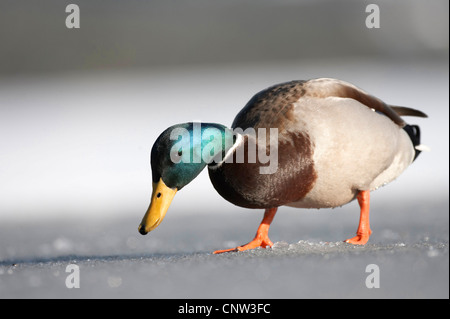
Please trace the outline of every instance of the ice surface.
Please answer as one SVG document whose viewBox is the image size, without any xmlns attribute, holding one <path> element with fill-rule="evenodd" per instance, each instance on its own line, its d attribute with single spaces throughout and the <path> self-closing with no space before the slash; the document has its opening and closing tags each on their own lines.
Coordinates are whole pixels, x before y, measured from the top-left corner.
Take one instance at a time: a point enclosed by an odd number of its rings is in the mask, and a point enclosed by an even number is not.
<svg viewBox="0 0 450 319">
<path fill-rule="evenodd" d="M 0 298 L 348 298 L 449 298 L 448 213 L 448 62 L 421 61 L 352 61 L 306 62 L 229 67 L 223 69 L 193 68 L 164 73 L 120 73 L 7 80 L 0 87 L 0 104 L 8 107 L 0 109 L 0 134 L 7 137 L 0 139 Z M 430 115 L 429 119 L 407 118 L 422 127 L 422 141 L 433 150 L 424 154 L 396 181 L 371 194 L 371 225 L 374 232 L 368 244 L 362 247 L 345 244 L 343 240 L 354 236 L 359 216 L 356 202 L 333 210 L 305 210 L 281 207 L 268 233 L 275 244 L 272 249 L 258 249 L 246 252 L 212 255 L 212 251 L 244 244 L 252 238 L 262 217 L 262 212 L 238 208 L 223 200 L 213 189 L 205 172 L 177 194 L 163 223 L 153 232 L 144 237 L 137 232 L 137 227 L 147 207 L 151 190 L 149 154 L 152 143 L 163 129 L 174 123 L 198 120 L 230 124 L 235 115 L 254 93 L 272 84 L 293 79 L 306 79 L 320 76 L 335 77 L 352 82 L 390 103 L 421 109 Z M 65 284 L 68 264 L 77 264 L 80 270 L 80 288 L 68 289 Z M 380 270 L 380 288 L 368 289 L 365 284 L 368 264 L 377 264 Z M 204 113 L 214 107 L 214 112 Z"/>
<path fill-rule="evenodd" d="M 0 226 L 0 298 L 448 298 L 449 284 L 448 223 L 448 202 L 427 205 L 428 209 L 407 206 L 394 212 L 405 219 L 389 219 L 389 214 L 375 204 L 372 222 L 373 235 L 366 246 L 354 246 L 340 241 L 354 235 L 358 217 L 352 205 L 331 211 L 310 211 L 302 212 L 281 208 L 271 227 L 270 236 L 275 243 L 272 248 L 216 255 L 210 254 L 214 250 L 243 244 L 253 236 L 262 214 L 240 212 L 201 214 L 193 216 L 167 218 L 158 229 L 144 237 L 137 233 L 139 219 L 131 218 L 87 223 L 82 220 L 55 220 L 18 226 L 5 224 Z M 67 289 L 65 282 L 67 277 L 66 266 L 74 263 L 80 268 L 80 288 Z M 367 289 L 365 282 L 367 277 L 366 266 L 376 264 L 380 270 L 380 288 Z"/>
</svg>

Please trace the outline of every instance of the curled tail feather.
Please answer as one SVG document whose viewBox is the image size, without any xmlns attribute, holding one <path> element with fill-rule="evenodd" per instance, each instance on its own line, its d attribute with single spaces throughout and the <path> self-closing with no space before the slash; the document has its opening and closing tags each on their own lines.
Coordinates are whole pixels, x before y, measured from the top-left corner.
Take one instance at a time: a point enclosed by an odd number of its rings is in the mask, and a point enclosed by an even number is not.
<svg viewBox="0 0 450 319">
<path fill-rule="evenodd" d="M 427 118 L 428 116 L 424 113 L 423 112 L 412 108 L 400 106 L 391 106 L 393 105 L 390 106 L 398 115 L 403 116 L 411 116 Z"/>
</svg>

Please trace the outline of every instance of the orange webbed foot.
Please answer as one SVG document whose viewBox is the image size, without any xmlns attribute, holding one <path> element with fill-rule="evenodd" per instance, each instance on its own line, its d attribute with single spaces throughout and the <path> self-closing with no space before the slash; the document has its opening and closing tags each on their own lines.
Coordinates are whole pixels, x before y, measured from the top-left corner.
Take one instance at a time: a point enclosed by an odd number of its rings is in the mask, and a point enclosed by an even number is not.
<svg viewBox="0 0 450 319">
<path fill-rule="evenodd" d="M 268 238 L 268 231 L 271 223 L 276 213 L 277 208 L 272 208 L 270 209 L 266 209 L 263 219 L 258 229 L 254 239 L 247 244 L 230 249 L 220 250 L 214 251 L 213 254 L 218 254 L 228 252 L 232 252 L 243 251 L 260 247 L 265 248 L 268 246 L 272 247 L 273 245 L 272 241 Z"/>
<path fill-rule="evenodd" d="M 256 248 L 259 247 L 265 248 L 269 246 L 270 247 L 274 246 L 273 245 L 272 241 L 267 237 L 269 236 L 265 236 L 265 238 L 261 238 L 257 235 L 252 241 L 244 245 L 229 249 L 221 250 L 214 251 L 213 254 L 218 254 L 228 252 L 232 252 L 243 251 Z"/>
<path fill-rule="evenodd" d="M 364 245 L 367 243 L 372 232 L 370 229 L 369 233 L 361 234 L 356 234 L 358 235 L 354 237 L 346 240 L 344 242 L 356 245 Z"/>
</svg>

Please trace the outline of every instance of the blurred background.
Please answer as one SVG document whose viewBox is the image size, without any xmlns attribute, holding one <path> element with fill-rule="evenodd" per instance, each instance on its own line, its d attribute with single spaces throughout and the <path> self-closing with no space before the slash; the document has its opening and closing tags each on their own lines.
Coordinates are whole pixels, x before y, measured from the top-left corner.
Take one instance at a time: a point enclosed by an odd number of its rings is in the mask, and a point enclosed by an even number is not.
<svg viewBox="0 0 450 319">
<path fill-rule="evenodd" d="M 195 120 L 231 124 L 236 114 L 255 93 L 273 84 L 296 79 L 335 77 L 351 82 L 391 104 L 417 108 L 428 114 L 430 119 L 409 118 L 409 122 L 421 125 L 423 142 L 433 150 L 429 153 L 424 153 L 398 180 L 376 192 L 377 200 L 394 205 L 434 202 L 444 202 L 448 222 L 449 106 L 448 82 L 449 4 L 447 0 L 417 1 L 408 0 L 386 1 L 228 0 L 182 0 L 38 1 L 0 0 L 0 220 L 19 225 L 49 218 L 97 220 L 128 217 L 135 219 L 136 229 L 149 203 L 151 191 L 150 149 L 158 135 L 171 124 Z M 206 171 L 176 196 L 168 215 L 237 211 L 248 211 L 226 202 L 213 190 Z M 80 29 L 66 29 L 66 6 L 73 2 L 80 7 Z M 380 10 L 380 28 L 366 28 L 366 5 L 376 3 Z M 290 208 L 282 210 L 297 212 Z"/>
</svg>

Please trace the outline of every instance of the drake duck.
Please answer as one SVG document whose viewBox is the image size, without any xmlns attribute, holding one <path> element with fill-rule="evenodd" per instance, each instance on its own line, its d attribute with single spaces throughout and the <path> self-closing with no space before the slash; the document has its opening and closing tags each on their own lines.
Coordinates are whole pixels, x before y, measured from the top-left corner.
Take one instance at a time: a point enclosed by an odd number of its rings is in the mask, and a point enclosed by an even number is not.
<svg viewBox="0 0 450 319">
<path fill-rule="evenodd" d="M 236 117 L 230 129 L 223 125 L 214 123 L 184 123 L 171 126 L 158 137 L 151 150 L 151 159 L 153 190 L 150 205 L 139 227 L 139 232 L 144 235 L 153 230 L 161 223 L 175 194 L 190 182 L 207 166 L 211 182 L 218 193 L 226 200 L 238 206 L 265 210 L 263 219 L 253 240 L 246 244 L 235 248 L 215 251 L 219 253 L 244 250 L 274 245 L 267 234 L 278 207 L 282 205 L 301 208 L 329 208 L 338 207 L 357 199 L 360 207 L 360 218 L 356 236 L 344 241 L 351 244 L 362 245 L 366 244 L 371 234 L 369 219 L 370 192 L 396 179 L 417 157 L 424 148 L 420 143 L 420 131 L 418 125 L 408 125 L 401 116 L 428 117 L 422 112 L 411 108 L 389 105 L 351 84 L 340 80 L 328 78 L 317 79 L 292 81 L 271 86 L 254 95 Z"/>
</svg>

